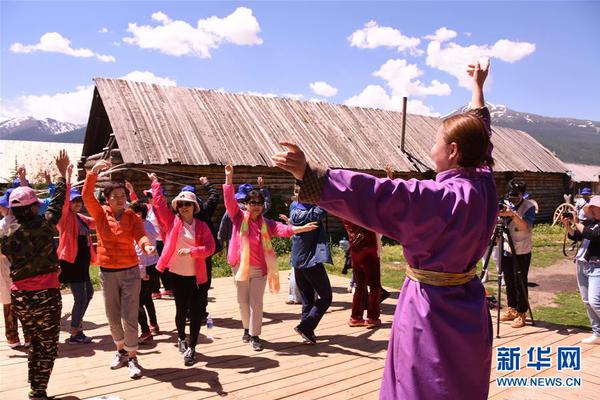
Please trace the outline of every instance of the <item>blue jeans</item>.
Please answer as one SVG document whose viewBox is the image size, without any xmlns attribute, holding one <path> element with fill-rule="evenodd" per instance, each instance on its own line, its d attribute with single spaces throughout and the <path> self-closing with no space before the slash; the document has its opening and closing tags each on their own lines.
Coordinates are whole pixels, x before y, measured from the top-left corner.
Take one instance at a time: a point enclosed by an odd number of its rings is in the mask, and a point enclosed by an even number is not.
<svg viewBox="0 0 600 400">
<path fill-rule="evenodd" d="M 577 260 L 577 280 L 582 300 L 585 305 L 591 324 L 593 333 L 597 336 L 600 336 L 600 263 L 592 263 Z"/>
<path fill-rule="evenodd" d="M 71 328 L 82 330 L 82 319 L 93 296 L 94 290 L 91 281 L 85 281 L 83 282 L 73 282 L 69 283 L 74 299 L 74 303 L 72 309 L 71 324 Z"/>
</svg>

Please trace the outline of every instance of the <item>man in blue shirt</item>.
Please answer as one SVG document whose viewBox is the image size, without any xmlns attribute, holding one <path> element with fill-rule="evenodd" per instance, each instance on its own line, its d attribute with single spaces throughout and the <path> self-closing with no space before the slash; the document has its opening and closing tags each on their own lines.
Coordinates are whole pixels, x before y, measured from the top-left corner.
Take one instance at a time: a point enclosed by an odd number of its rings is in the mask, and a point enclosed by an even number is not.
<svg viewBox="0 0 600 400">
<path fill-rule="evenodd" d="M 292 236 L 292 250 L 290 263 L 293 268 L 296 284 L 301 296 L 302 308 L 301 323 L 293 329 L 303 338 L 305 344 L 316 344 L 316 337 L 314 332 L 321 319 L 331 304 L 332 300 L 332 290 L 324 263 L 333 264 L 324 223 L 326 212 L 318 206 L 297 202 L 290 214 L 290 223 L 295 226 L 300 226 L 312 222 L 319 222 L 319 229 Z M 316 291 L 319 299 L 314 299 Z"/>
</svg>

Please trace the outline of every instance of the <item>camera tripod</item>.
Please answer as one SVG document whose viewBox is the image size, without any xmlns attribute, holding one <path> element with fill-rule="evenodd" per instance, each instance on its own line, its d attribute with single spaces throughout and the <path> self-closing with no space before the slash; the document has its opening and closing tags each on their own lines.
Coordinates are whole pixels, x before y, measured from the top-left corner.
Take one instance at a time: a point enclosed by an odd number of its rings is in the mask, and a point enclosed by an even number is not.
<svg viewBox="0 0 600 400">
<path fill-rule="evenodd" d="M 490 243 L 486 251 L 484 263 L 480 276 L 482 280 L 488 272 L 488 268 L 490 257 L 493 251 L 495 243 L 497 243 L 500 251 L 502 252 L 504 247 L 505 233 L 511 252 L 511 256 L 513 260 L 513 270 L 516 286 L 517 296 L 521 293 L 526 294 L 522 297 L 525 299 L 531 320 L 534 326 L 535 322 L 528 298 L 527 289 L 522 278 L 518 259 L 515 252 L 514 243 L 511 236 L 506 219 L 498 218 Z M 501 256 L 498 263 L 498 296 L 497 317 L 496 338 L 500 338 L 500 326 L 501 290 L 504 273 Z"/>
</svg>

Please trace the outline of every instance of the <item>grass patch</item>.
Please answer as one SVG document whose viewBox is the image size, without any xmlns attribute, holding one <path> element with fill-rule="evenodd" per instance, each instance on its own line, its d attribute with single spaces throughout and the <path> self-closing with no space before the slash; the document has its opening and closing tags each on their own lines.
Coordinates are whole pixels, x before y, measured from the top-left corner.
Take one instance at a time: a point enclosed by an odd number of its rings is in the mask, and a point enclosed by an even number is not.
<svg viewBox="0 0 600 400">
<path fill-rule="evenodd" d="M 565 258 L 561 253 L 564 230 L 560 227 L 547 224 L 539 224 L 533 228 L 533 252 L 531 268 L 543 268 L 554 264 Z M 381 280 L 383 286 L 400 289 L 404 281 L 406 261 L 403 255 L 402 245 L 394 244 L 384 244 L 381 260 Z M 274 242 L 274 247 L 278 254 L 278 270 L 290 270 L 290 240 L 277 238 Z M 213 278 L 232 276 L 232 271 L 226 259 L 226 251 L 213 256 Z M 339 246 L 333 244 L 332 249 L 333 266 L 325 265 L 329 273 L 350 278 L 350 274 L 345 275 L 341 274 L 344 263 L 344 253 Z M 98 273 L 99 267 L 92 265 L 90 269 L 90 275 L 95 288 L 100 289 Z M 496 285 L 491 283 L 487 285 L 491 289 Z M 494 273 L 496 268 L 492 266 Z M 481 262 L 478 268 L 481 269 Z"/>
<path fill-rule="evenodd" d="M 584 305 L 581 299 L 579 292 L 575 291 L 568 292 L 558 292 L 554 300 L 556 307 L 548 306 L 540 307 L 534 310 L 534 318 L 539 321 L 544 321 L 567 326 L 589 329 L 591 328 L 588 316 Z"/>
</svg>

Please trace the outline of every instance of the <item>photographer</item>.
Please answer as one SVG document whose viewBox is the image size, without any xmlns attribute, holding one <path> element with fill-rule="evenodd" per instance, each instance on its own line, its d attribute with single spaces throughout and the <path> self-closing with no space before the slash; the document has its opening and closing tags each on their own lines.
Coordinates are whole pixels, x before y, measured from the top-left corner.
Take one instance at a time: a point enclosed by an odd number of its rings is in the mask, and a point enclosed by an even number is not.
<svg viewBox="0 0 600 400">
<path fill-rule="evenodd" d="M 593 334 L 580 342 L 590 344 L 600 344 L 600 196 L 594 196 L 582 209 L 586 217 L 586 221 L 581 221 L 575 216 L 563 216 L 561 220 L 566 229 L 570 239 L 583 242 L 576 256 L 577 266 L 577 280 L 581 296 L 586 308 L 591 325 Z M 570 224 L 573 223 L 574 227 Z"/>
<path fill-rule="evenodd" d="M 536 208 L 533 202 L 524 198 L 526 190 L 526 184 L 522 181 L 513 178 L 508 185 L 508 198 L 509 204 L 497 215 L 508 219 L 507 225 L 515 248 L 517 265 L 516 265 L 507 239 L 505 240 L 504 251 L 502 257 L 503 274 L 506 286 L 508 308 L 501 317 L 500 321 L 512 321 L 511 326 L 516 329 L 525 326 L 527 308 L 527 285 L 528 281 L 527 276 L 531 260 L 532 240 L 532 228 L 535 220 Z M 522 284 L 515 279 L 515 272 L 517 272 L 517 279 L 520 275 Z"/>
</svg>

